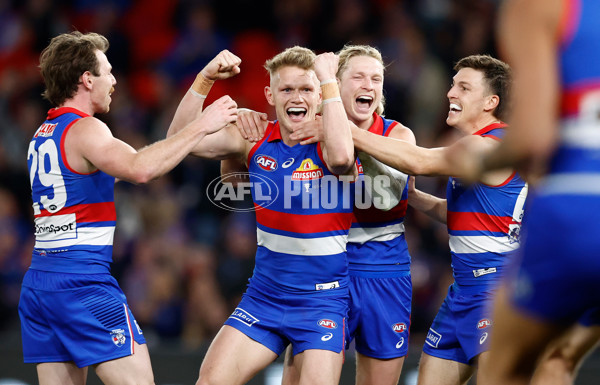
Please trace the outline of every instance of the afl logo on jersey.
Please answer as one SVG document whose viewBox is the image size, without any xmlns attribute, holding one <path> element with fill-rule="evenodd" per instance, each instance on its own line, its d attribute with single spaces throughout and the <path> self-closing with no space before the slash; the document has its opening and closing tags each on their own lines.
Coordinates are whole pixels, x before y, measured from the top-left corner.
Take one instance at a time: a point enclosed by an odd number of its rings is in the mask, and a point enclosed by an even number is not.
<svg viewBox="0 0 600 385">
<path fill-rule="evenodd" d="M 394 332 L 399 333 L 403 333 L 407 328 L 406 324 L 404 323 L 397 323 L 393 325 L 392 324 L 392 328 Z"/>
<path fill-rule="evenodd" d="M 335 321 L 327 319 L 322 319 L 318 321 L 318 325 L 325 328 L 330 329 L 336 329 L 337 327 L 337 325 Z"/>
<path fill-rule="evenodd" d="M 487 328 L 487 327 L 492 325 L 492 324 L 491 320 L 487 319 L 483 319 L 478 322 L 477 327 L 478 329 L 482 329 Z"/>
<path fill-rule="evenodd" d="M 255 157 L 255 161 L 257 165 L 263 169 L 263 170 L 271 172 L 276 170 L 278 166 L 277 161 L 273 158 L 267 155 L 256 155 Z"/>
</svg>

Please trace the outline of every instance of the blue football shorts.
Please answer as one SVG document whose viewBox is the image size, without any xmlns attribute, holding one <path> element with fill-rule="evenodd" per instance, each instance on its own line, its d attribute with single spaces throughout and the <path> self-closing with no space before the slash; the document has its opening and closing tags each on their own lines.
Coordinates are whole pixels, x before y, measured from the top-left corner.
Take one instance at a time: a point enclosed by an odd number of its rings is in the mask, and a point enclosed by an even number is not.
<svg viewBox="0 0 600 385">
<path fill-rule="evenodd" d="M 471 360 L 479 354 L 488 350 L 492 328 L 492 302 L 494 291 L 479 286 L 460 287 L 455 283 L 448 288 L 448 293 L 435 318 L 427 334 L 423 352 L 431 356 L 471 365 Z"/>
<path fill-rule="evenodd" d="M 257 289 L 250 284 L 240 303 L 224 324 L 235 328 L 254 340 L 280 355 L 291 342 L 294 355 L 309 349 L 329 350 L 338 353 L 344 349 L 345 343 L 345 324 L 348 308 L 348 292 L 346 288 L 341 288 L 298 294 L 289 294 L 275 293 L 264 288 Z"/>
<path fill-rule="evenodd" d="M 29 269 L 24 277 L 19 305 L 19 312 L 21 323 L 24 362 L 29 363 L 64 362 L 73 361 L 79 368 L 134 354 L 134 340 L 140 344 L 146 343 L 144 337 L 127 304 L 125 296 L 114 278 L 109 274 L 76 274 L 49 272 Z"/>
<path fill-rule="evenodd" d="M 600 222 L 595 214 L 600 212 L 600 196 L 554 195 L 541 195 L 533 199 L 528 209 L 523 231 L 524 240 L 517 254 L 515 265 L 511 266 L 509 278 L 510 295 L 514 304 L 524 311 L 549 322 L 562 323 L 572 323 L 584 316 L 584 324 L 598 323 L 598 316 L 593 317 L 596 321 L 590 320 L 586 321 L 584 313 L 590 309 L 600 308 Z"/>
<path fill-rule="evenodd" d="M 387 359 L 407 356 L 408 350 L 412 294 L 412 282 L 410 272 L 396 272 L 383 274 L 379 277 L 373 275 L 378 273 L 371 272 L 363 274 L 356 271 L 350 271 L 350 305 L 348 319 L 348 345 L 354 338 L 356 351 L 366 356 L 379 359 Z M 395 277 L 385 277 L 391 274 Z"/>
</svg>

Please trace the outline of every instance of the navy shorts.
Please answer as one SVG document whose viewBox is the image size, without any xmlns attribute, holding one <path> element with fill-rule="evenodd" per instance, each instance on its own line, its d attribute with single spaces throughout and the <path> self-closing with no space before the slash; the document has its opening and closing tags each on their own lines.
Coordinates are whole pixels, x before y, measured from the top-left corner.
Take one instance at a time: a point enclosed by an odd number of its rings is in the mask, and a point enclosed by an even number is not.
<svg viewBox="0 0 600 385">
<path fill-rule="evenodd" d="M 350 307 L 348 321 L 348 344 L 354 339 L 356 350 L 363 355 L 379 359 L 388 359 L 406 356 L 408 352 L 412 291 L 412 284 L 410 272 L 398 277 L 398 272 L 394 273 L 397 277 L 373 277 L 371 272 L 368 277 L 358 272 L 350 271 Z"/>
<path fill-rule="evenodd" d="M 344 349 L 345 343 L 345 324 L 348 308 L 348 291 L 344 288 L 318 291 L 313 293 L 291 294 L 272 293 L 262 288 L 258 290 L 250 285 L 238 306 L 226 321 L 225 324 L 235 328 L 254 340 L 260 343 L 279 355 L 284 351 L 288 344 L 292 344 L 294 355 L 309 349 L 329 350 L 338 353 Z"/>
<path fill-rule="evenodd" d="M 108 274 L 76 274 L 49 272 L 29 269 L 24 278 L 19 305 L 19 312 L 21 323 L 24 362 L 29 363 L 62 362 L 73 361 L 79 368 L 134 354 L 134 340 L 141 344 L 145 343 L 142 332 L 128 307 L 125 296 L 114 278 Z"/>
<path fill-rule="evenodd" d="M 463 363 L 469 365 L 474 357 L 489 349 L 490 335 L 492 328 L 492 301 L 494 292 L 478 286 L 470 287 L 459 287 L 455 283 L 449 287 L 448 293 L 427 334 L 423 352 L 431 356 Z"/>
</svg>

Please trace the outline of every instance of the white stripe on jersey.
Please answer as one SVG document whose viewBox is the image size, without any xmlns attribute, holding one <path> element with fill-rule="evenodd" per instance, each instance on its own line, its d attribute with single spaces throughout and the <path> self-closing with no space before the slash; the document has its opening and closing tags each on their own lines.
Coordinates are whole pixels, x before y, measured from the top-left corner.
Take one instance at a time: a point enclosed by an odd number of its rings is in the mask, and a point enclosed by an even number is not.
<svg viewBox="0 0 600 385">
<path fill-rule="evenodd" d="M 394 224 L 382 227 L 352 227 L 349 232 L 348 238 L 348 242 L 364 244 L 369 241 L 376 241 L 380 242 L 392 240 L 402 235 L 405 231 L 404 223 Z"/>
<path fill-rule="evenodd" d="M 455 253 L 464 254 L 469 254 L 490 252 L 499 253 L 504 253 L 512 251 L 519 247 L 519 242 L 509 242 L 509 237 L 507 236 L 500 237 L 486 236 L 460 236 L 450 235 L 449 242 L 450 250 Z"/>
<path fill-rule="evenodd" d="M 113 244 L 115 226 L 111 226 L 109 227 L 80 227 L 76 229 L 77 237 L 69 239 L 51 240 L 46 241 L 36 236 L 35 248 L 45 249 L 60 248 L 64 248 L 79 245 L 110 246 Z"/>
<path fill-rule="evenodd" d="M 600 149 L 600 128 L 597 121 L 586 121 L 579 117 L 572 119 L 563 119 L 561 133 L 561 141 L 565 146 L 586 149 Z"/>
<path fill-rule="evenodd" d="M 257 228 L 257 242 L 258 246 L 262 246 L 274 252 L 297 255 L 313 256 L 324 255 L 332 255 L 341 253 L 346 251 L 347 235 L 341 235 L 316 238 L 296 238 L 288 236 L 279 235 L 270 233 Z"/>
</svg>

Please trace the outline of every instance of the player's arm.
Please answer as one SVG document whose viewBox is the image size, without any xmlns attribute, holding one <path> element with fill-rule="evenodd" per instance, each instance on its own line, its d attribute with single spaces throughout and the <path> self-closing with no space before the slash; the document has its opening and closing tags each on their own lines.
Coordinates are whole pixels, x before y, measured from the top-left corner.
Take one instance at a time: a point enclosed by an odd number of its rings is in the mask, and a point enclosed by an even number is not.
<svg viewBox="0 0 600 385">
<path fill-rule="evenodd" d="M 336 78 L 336 73 L 339 61 L 339 57 L 332 53 L 325 53 L 317 56 L 315 60 L 315 72 L 321 84 L 323 102 L 322 111 L 323 137 L 323 156 L 329 170 L 338 175 L 350 174 L 355 175 L 355 163 L 354 148 L 349 124 L 346 113 L 341 100 Z"/>
<path fill-rule="evenodd" d="M 167 136 L 174 134 L 180 130 L 197 117 L 202 112 L 206 98 L 212 86 L 216 80 L 231 78 L 240 72 L 241 59 L 227 50 L 223 50 L 212 59 L 198 74 L 194 82 L 183 97 L 175 113 L 174 117 L 168 130 Z"/>
<path fill-rule="evenodd" d="M 388 210 L 394 207 L 400 202 L 408 176 L 408 175 L 384 164 L 365 152 L 358 152 L 358 157 L 363 168 L 363 173 L 368 176 L 374 181 L 378 178 L 384 177 L 387 183 L 380 185 L 378 189 L 373 189 L 373 198 L 379 198 L 383 205 L 382 210 Z M 416 143 L 415 137 L 411 130 L 401 124 L 397 124 L 392 130 L 388 136 L 396 139 L 403 140 L 412 144 Z"/>
<path fill-rule="evenodd" d="M 507 2 L 502 10 L 499 25 L 499 39 L 502 51 L 508 63 L 513 67 L 514 75 L 513 93 L 514 97 L 511 125 L 502 143 L 497 150 L 483 158 L 483 169 L 493 169 L 509 166 L 518 166 L 530 171 L 538 172 L 555 147 L 558 138 L 557 115 L 558 108 L 559 80 L 557 64 L 557 53 L 559 41 L 559 25 L 562 1 L 558 0 L 546 0 L 516 1 L 512 0 Z"/>
<path fill-rule="evenodd" d="M 354 126 L 352 129 L 352 135 L 355 147 L 360 152 L 364 152 L 387 165 L 409 175 L 452 175 L 453 173 L 444 158 L 444 154 L 445 148 L 434 148 L 430 149 L 419 147 L 412 143 L 394 138 L 380 136 Z"/>
<path fill-rule="evenodd" d="M 138 151 L 126 143 L 114 137 L 108 127 L 99 120 L 93 117 L 82 118 L 74 124 L 68 132 L 65 141 L 67 160 L 69 164 L 75 171 L 83 173 L 93 172 L 99 169 L 117 178 L 134 183 L 145 183 L 159 177 L 172 169 L 197 146 L 212 134 L 216 133 L 229 123 L 235 121 L 237 110 L 235 102 L 228 96 L 224 96 L 207 108 L 202 114 L 187 125 L 179 132 L 166 139 L 157 142 Z"/>
<path fill-rule="evenodd" d="M 447 200 L 435 196 L 424 192 L 415 188 L 415 177 L 409 179 L 409 185 L 408 204 L 412 207 L 424 213 L 433 219 L 445 224 L 447 223 Z"/>
</svg>

